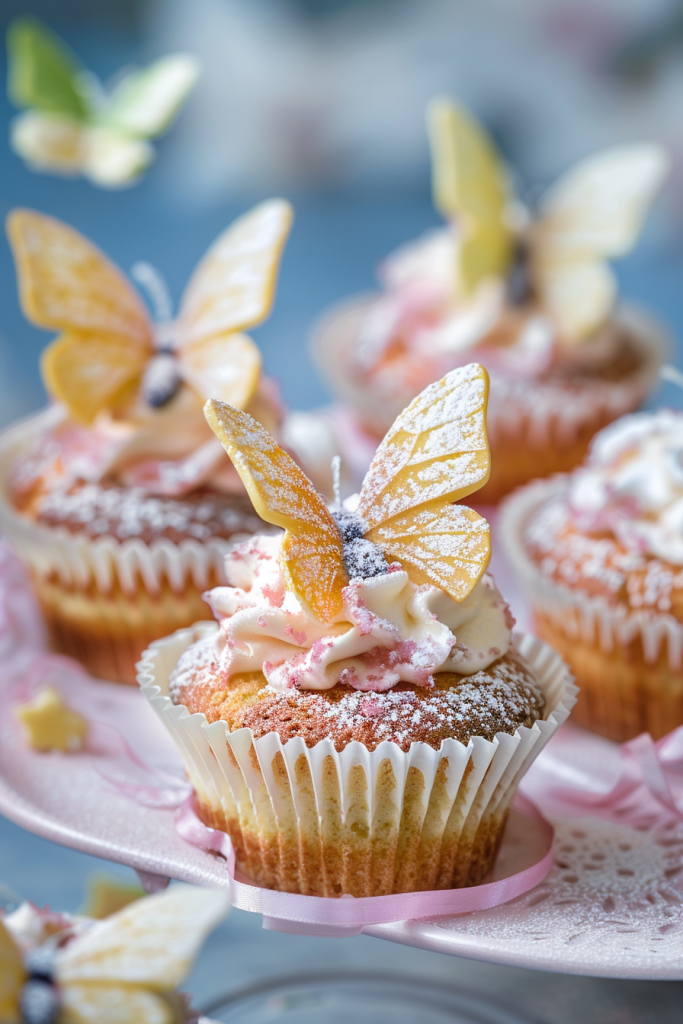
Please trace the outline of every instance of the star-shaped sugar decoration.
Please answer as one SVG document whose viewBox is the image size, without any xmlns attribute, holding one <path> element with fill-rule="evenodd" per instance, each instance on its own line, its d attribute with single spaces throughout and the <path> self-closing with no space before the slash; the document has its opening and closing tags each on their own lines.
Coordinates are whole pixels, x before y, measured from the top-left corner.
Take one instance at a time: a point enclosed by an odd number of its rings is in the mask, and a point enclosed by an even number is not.
<svg viewBox="0 0 683 1024">
<path fill-rule="evenodd" d="M 59 691 L 53 687 L 45 687 L 30 701 L 15 707 L 14 714 L 23 727 L 27 743 L 33 750 L 72 752 L 80 750 L 84 747 L 87 738 L 88 726 L 86 719 L 68 706 Z"/>
</svg>

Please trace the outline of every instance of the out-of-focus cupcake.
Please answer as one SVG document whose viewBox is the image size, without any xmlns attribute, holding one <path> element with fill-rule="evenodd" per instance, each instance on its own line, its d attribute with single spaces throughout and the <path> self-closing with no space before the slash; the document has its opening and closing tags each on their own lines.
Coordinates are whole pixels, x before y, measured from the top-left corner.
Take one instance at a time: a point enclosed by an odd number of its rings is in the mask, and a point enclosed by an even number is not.
<svg viewBox="0 0 683 1024">
<path fill-rule="evenodd" d="M 488 426 L 492 457 L 492 475 L 478 500 L 492 503 L 521 483 L 579 465 L 594 434 L 612 420 L 636 409 L 652 387 L 665 347 L 662 329 L 640 310 L 617 302 L 616 282 L 606 260 L 625 255 L 636 243 L 647 211 L 668 170 L 668 156 L 658 145 L 640 144 L 608 149 L 576 165 L 547 192 L 534 212 L 514 197 L 503 163 L 483 128 L 451 100 L 435 100 L 429 110 L 435 205 L 449 223 L 396 251 L 380 268 L 381 293 L 357 297 L 330 311 L 318 325 L 313 338 L 313 353 L 330 387 L 343 406 L 338 427 L 338 443 L 352 461 L 377 444 L 397 414 L 425 385 L 474 357 L 488 368 L 492 379 Z"/>
<path fill-rule="evenodd" d="M 491 549 L 488 522 L 457 501 L 481 487 L 490 472 L 485 420 L 488 379 L 484 368 L 472 363 L 425 389 L 396 421 L 377 452 L 357 500 L 328 507 L 300 469 L 248 415 L 218 402 L 207 403 L 207 418 L 223 442 L 261 517 L 285 528 L 284 535 L 251 538 L 226 557 L 228 584 L 206 595 L 220 624 L 183 630 L 152 645 L 139 665 L 140 686 L 180 746 L 204 822 L 230 834 L 239 868 L 261 886 L 306 894 L 363 896 L 479 884 L 493 865 L 517 782 L 574 704 L 575 686 L 560 657 L 532 637 L 513 639 L 511 613 L 486 570 Z"/>
<path fill-rule="evenodd" d="M 625 741 L 646 730 L 657 739 L 683 723 L 683 413 L 665 410 L 626 416 L 597 435 L 584 465 L 571 474 L 533 483 L 510 497 L 503 507 L 502 536 L 534 614 L 537 633 L 561 653 L 575 673 L 581 690 L 573 720 L 614 740 Z"/>
<path fill-rule="evenodd" d="M 45 385 L 53 403 L 46 411 L 7 430 L 0 439 L 0 529 L 29 570 L 55 649 L 77 658 L 96 676 L 133 684 L 136 660 L 152 640 L 207 615 L 202 592 L 223 581 L 223 557 L 233 540 L 262 528 L 236 472 L 226 466 L 222 448 L 206 423 L 202 406 L 208 397 L 222 397 L 277 432 L 282 414 L 276 386 L 261 374 L 261 354 L 243 329 L 266 318 L 272 304 L 280 254 L 291 224 L 291 206 L 279 199 L 257 206 L 230 226 L 209 249 L 188 284 L 175 320 L 162 278 L 148 264 L 137 264 L 133 275 L 148 290 L 157 319 L 154 323 L 134 286 L 94 245 L 70 227 L 41 213 L 16 209 L 8 219 L 8 234 L 15 258 L 22 308 L 33 324 L 62 332 L 44 351 L 41 367 Z"/>
</svg>

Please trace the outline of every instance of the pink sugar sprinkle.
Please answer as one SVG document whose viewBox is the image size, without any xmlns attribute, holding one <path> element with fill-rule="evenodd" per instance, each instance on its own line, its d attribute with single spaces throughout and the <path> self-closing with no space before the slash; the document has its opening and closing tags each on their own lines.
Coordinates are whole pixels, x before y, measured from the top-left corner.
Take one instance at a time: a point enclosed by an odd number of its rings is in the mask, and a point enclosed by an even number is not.
<svg viewBox="0 0 683 1024">
<path fill-rule="evenodd" d="M 307 639 L 307 634 L 304 632 L 295 630 L 291 624 L 287 624 L 284 628 L 284 634 L 294 641 L 293 642 L 299 646 L 305 646 Z"/>
<path fill-rule="evenodd" d="M 505 619 L 505 623 L 508 629 L 512 630 L 516 624 L 516 620 L 507 602 L 503 602 Z"/>
<path fill-rule="evenodd" d="M 310 649 L 310 662 L 311 666 L 318 665 L 321 663 L 328 650 L 333 647 L 333 640 L 330 638 L 320 638 L 315 641 Z"/>
<path fill-rule="evenodd" d="M 403 565 L 399 562 L 393 562 L 388 565 L 386 572 L 389 573 L 394 573 L 399 571 L 403 571 Z"/>
<path fill-rule="evenodd" d="M 276 587 L 266 584 L 263 587 L 261 592 L 265 600 L 273 607 L 281 608 L 284 602 L 285 594 L 284 585 L 280 587 Z"/>
<path fill-rule="evenodd" d="M 382 709 L 377 700 L 365 700 L 360 706 L 360 711 L 363 716 L 367 718 L 376 717 L 382 713 Z"/>
<path fill-rule="evenodd" d="M 264 615 L 260 615 L 258 618 L 258 626 L 263 629 L 267 628 L 267 621 Z"/>
<path fill-rule="evenodd" d="M 364 636 L 372 633 L 375 626 L 383 621 L 366 607 L 366 602 L 360 595 L 359 591 L 364 581 L 351 582 L 342 592 L 345 610 L 350 619 L 357 627 L 360 635 Z"/>
</svg>

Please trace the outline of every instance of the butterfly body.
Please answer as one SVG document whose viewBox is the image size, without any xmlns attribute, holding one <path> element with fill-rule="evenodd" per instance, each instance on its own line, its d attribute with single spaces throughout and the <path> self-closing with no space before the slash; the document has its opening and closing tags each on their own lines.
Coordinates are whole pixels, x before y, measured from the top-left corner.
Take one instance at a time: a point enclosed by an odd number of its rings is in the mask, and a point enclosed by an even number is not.
<svg viewBox="0 0 683 1024">
<path fill-rule="evenodd" d="M 8 928 L 0 921 L 0 1020 L 7 1024 L 180 1024 L 186 1018 L 175 990 L 186 976 L 204 939 L 229 910 L 229 895 L 179 884 L 159 894 L 136 901 L 110 917 L 89 926 L 64 942 L 54 941 L 22 955 Z"/>
<path fill-rule="evenodd" d="M 378 449 L 360 491 L 357 512 L 337 508 L 330 510 L 297 465 L 249 415 L 212 399 L 204 406 L 207 420 L 229 454 L 261 518 L 286 530 L 281 549 L 281 568 L 287 585 L 321 622 L 332 622 L 344 612 L 344 589 L 355 575 L 364 578 L 390 572 L 397 561 L 416 584 L 438 586 L 456 601 L 464 601 L 483 574 L 490 560 L 490 535 L 487 521 L 457 502 L 485 484 L 491 470 L 485 420 L 489 385 L 487 371 L 476 363 L 456 369 L 421 393 L 399 416 Z"/>
</svg>

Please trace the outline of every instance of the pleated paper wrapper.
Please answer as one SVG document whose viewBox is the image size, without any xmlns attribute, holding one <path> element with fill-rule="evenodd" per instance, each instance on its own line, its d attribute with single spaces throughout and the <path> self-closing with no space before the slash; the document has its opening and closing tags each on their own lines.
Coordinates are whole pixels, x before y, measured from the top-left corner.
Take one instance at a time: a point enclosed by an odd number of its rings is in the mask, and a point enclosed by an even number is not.
<svg viewBox="0 0 683 1024">
<path fill-rule="evenodd" d="M 613 314 L 613 325 L 627 334 L 639 357 L 641 363 L 621 380 L 597 380 L 588 388 L 563 388 L 559 401 L 555 388 L 546 395 L 544 377 L 528 378 L 528 397 L 508 392 L 507 380 L 514 384 L 514 377 L 492 374 L 487 427 L 492 453 L 492 476 L 479 497 L 485 503 L 497 502 L 503 495 L 531 479 L 570 469 L 581 461 L 593 435 L 613 420 L 637 409 L 655 385 L 661 365 L 670 346 L 664 328 L 648 314 L 634 306 L 624 305 Z M 380 383 L 354 367 L 352 358 L 367 309 L 379 295 L 362 295 L 334 307 L 322 318 L 313 333 L 311 347 L 313 357 L 344 409 L 338 413 L 337 442 L 347 463 L 358 471 L 368 467 L 374 436 L 376 445 L 399 413 L 416 395 L 408 384 L 392 393 L 382 392 Z M 478 359 L 476 346 L 454 355 L 452 359 Z M 445 362 L 435 376 L 445 372 Z"/>
<path fill-rule="evenodd" d="M 373 752 L 354 740 L 339 753 L 328 738 L 308 748 L 300 737 L 283 743 L 275 732 L 254 740 L 252 730 L 244 728 L 231 733 L 225 722 L 208 723 L 204 713 L 190 714 L 185 707 L 173 704 L 168 695 L 170 678 L 183 651 L 217 626 L 200 624 L 152 644 L 137 668 L 141 689 L 179 746 L 204 824 L 230 834 L 239 870 L 258 886 L 315 896 L 365 896 L 476 885 L 485 877 L 495 860 L 511 800 L 521 777 L 571 710 L 578 693 L 567 667 L 552 649 L 529 635 L 516 638 L 517 649 L 530 666 L 546 699 L 545 718 L 510 735 L 499 733 L 492 742 L 478 737 L 465 744 L 446 738 L 438 751 L 419 741 L 406 752 L 390 741 L 381 742 Z"/>
<path fill-rule="evenodd" d="M 602 595 L 593 596 L 561 584 L 543 574 L 525 549 L 525 531 L 530 519 L 542 505 L 566 492 L 569 480 L 565 474 L 527 485 L 508 498 L 503 505 L 499 522 L 499 534 L 536 624 L 537 632 L 561 653 L 575 673 L 581 692 L 573 720 L 611 739 L 624 742 L 643 732 L 650 732 L 656 740 L 683 723 L 683 626 L 671 614 L 631 609 L 624 604 L 610 604 Z"/>
<path fill-rule="evenodd" d="M 235 540 L 212 539 L 205 543 L 187 538 L 178 544 L 163 538 L 147 544 L 136 536 L 121 542 L 113 537 L 92 538 L 60 528 L 45 527 L 16 511 L 7 492 L 12 466 L 40 435 L 58 422 L 59 409 L 54 407 L 7 430 L 0 437 L 0 530 L 29 572 L 47 624 L 53 648 L 80 660 L 94 676 L 135 684 L 135 663 L 151 641 L 210 614 L 201 596 L 206 589 L 224 582 L 224 557 Z"/>
</svg>

